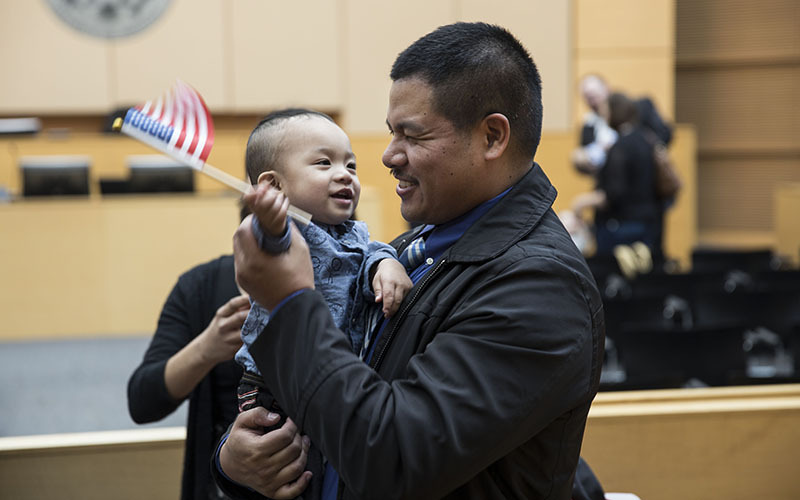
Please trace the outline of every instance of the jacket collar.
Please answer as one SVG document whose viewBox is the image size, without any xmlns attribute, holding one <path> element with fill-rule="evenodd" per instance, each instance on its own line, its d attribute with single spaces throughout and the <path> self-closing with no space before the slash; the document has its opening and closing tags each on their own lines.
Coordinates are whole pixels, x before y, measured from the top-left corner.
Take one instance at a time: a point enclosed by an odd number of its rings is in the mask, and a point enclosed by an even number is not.
<svg viewBox="0 0 800 500">
<path fill-rule="evenodd" d="M 475 262 L 490 259 L 500 255 L 531 232 L 551 207 L 557 196 L 557 192 L 539 165 L 535 162 L 530 169 L 504 197 L 482 217 L 471 226 L 464 234 L 444 255 L 448 261 Z"/>
</svg>

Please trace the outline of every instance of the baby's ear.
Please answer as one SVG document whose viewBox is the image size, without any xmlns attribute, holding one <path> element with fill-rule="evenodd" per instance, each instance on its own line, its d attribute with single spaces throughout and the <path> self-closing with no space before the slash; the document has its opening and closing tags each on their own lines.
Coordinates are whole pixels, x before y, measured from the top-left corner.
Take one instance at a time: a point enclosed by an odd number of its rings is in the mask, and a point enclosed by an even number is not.
<svg viewBox="0 0 800 500">
<path fill-rule="evenodd" d="M 281 177 L 279 173 L 273 170 L 269 170 L 261 173 L 258 178 L 258 184 L 267 183 L 279 190 L 283 190 L 282 189 Z"/>
</svg>

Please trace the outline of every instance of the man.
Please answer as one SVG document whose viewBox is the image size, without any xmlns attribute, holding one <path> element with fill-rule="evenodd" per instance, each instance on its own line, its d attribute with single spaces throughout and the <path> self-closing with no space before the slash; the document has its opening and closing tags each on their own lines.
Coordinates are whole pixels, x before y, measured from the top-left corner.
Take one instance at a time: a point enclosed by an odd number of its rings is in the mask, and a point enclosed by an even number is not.
<svg viewBox="0 0 800 500">
<path fill-rule="evenodd" d="M 608 109 L 609 87 L 603 78 L 595 74 L 588 74 L 581 79 L 580 86 L 581 94 L 590 111 L 585 115 L 580 137 L 580 147 L 573 152 L 573 163 L 578 170 L 583 173 L 594 174 L 605 165 L 607 152 L 616 141 L 618 133 L 607 124 Z M 644 128 L 651 130 L 661 142 L 668 146 L 672 138 L 672 128 L 663 121 L 651 99 L 644 96 L 636 100 L 637 120 Z"/>
<path fill-rule="evenodd" d="M 321 296 L 315 292 L 307 248 L 296 228 L 289 252 L 276 257 L 259 252 L 246 220 L 234 238 L 238 283 L 273 314 L 251 351 L 266 381 L 289 414 L 327 459 L 322 498 L 378 498 L 570 498 L 586 417 L 598 385 L 603 343 L 603 316 L 600 295 L 585 263 L 551 208 L 556 192 L 533 159 L 541 134 L 541 83 L 533 61 L 518 41 L 504 29 L 481 23 L 459 23 L 439 28 L 411 45 L 394 62 L 387 122 L 393 137 L 382 158 L 396 180 L 405 219 L 426 224 L 393 242 L 401 253 L 424 238 L 423 263 L 411 266 L 414 286 L 396 315 L 375 329 L 363 361 L 353 354 L 343 333 L 335 328 Z M 276 470 L 304 486 L 310 476 L 295 469 L 304 459 L 295 434 L 287 428 L 286 441 L 295 445 L 266 452 L 257 426 L 269 423 L 264 413 L 241 414 L 219 452 L 217 469 L 231 480 L 264 493 L 296 494 L 299 488 L 270 489 L 263 477 Z M 229 491 L 247 496 L 252 493 L 219 475 Z"/>
<path fill-rule="evenodd" d="M 608 86 L 602 78 L 597 75 L 589 74 L 582 78 L 580 84 L 581 95 L 589 109 L 584 118 L 580 139 L 580 147 L 573 152 L 573 163 L 579 172 L 593 175 L 604 166 L 607 152 L 617 139 L 617 133 L 607 123 L 605 118 L 608 113 L 607 99 L 609 94 Z"/>
</svg>

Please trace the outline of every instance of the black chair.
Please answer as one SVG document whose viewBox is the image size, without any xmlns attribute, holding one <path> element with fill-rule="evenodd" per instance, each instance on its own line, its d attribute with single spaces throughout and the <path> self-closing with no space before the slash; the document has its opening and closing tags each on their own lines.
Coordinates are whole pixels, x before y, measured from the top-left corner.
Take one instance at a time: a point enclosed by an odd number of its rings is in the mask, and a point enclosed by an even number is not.
<svg viewBox="0 0 800 500">
<path fill-rule="evenodd" d="M 87 196 L 89 192 L 89 176 L 90 160 L 89 156 L 71 155 L 54 155 L 50 156 L 28 156 L 20 158 L 19 163 L 23 187 L 22 194 L 26 197 L 55 196 Z"/>
<path fill-rule="evenodd" d="M 133 155 L 126 158 L 129 170 L 128 189 L 130 193 L 168 193 L 191 192 L 195 191 L 195 171 L 190 167 L 184 165 L 164 155 Z"/>
<path fill-rule="evenodd" d="M 693 381 L 700 381 L 703 385 L 718 386 L 728 385 L 734 380 L 741 380 L 746 372 L 745 354 L 743 348 L 743 331 L 738 328 L 725 328 L 703 329 L 697 328 L 685 331 L 642 330 L 615 337 L 615 345 L 620 363 L 624 369 L 626 386 L 640 388 L 655 388 L 682 387 Z"/>
<path fill-rule="evenodd" d="M 747 250 L 718 249 L 713 248 L 695 248 L 691 254 L 692 272 L 722 272 L 729 271 L 734 269 L 750 273 L 755 273 L 772 269 L 774 258 L 773 252 L 769 249 Z"/>
</svg>

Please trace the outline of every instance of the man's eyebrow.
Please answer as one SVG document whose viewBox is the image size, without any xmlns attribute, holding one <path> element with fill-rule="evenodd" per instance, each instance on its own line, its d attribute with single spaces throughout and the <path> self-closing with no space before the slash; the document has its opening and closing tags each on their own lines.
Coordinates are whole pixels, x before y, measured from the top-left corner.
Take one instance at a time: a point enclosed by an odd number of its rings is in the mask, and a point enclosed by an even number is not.
<svg viewBox="0 0 800 500">
<path fill-rule="evenodd" d="M 420 133 L 425 129 L 421 125 L 414 122 L 404 121 L 398 122 L 393 129 L 387 119 L 386 124 L 390 131 L 394 130 L 395 128 L 401 130 L 404 132 Z"/>
</svg>

